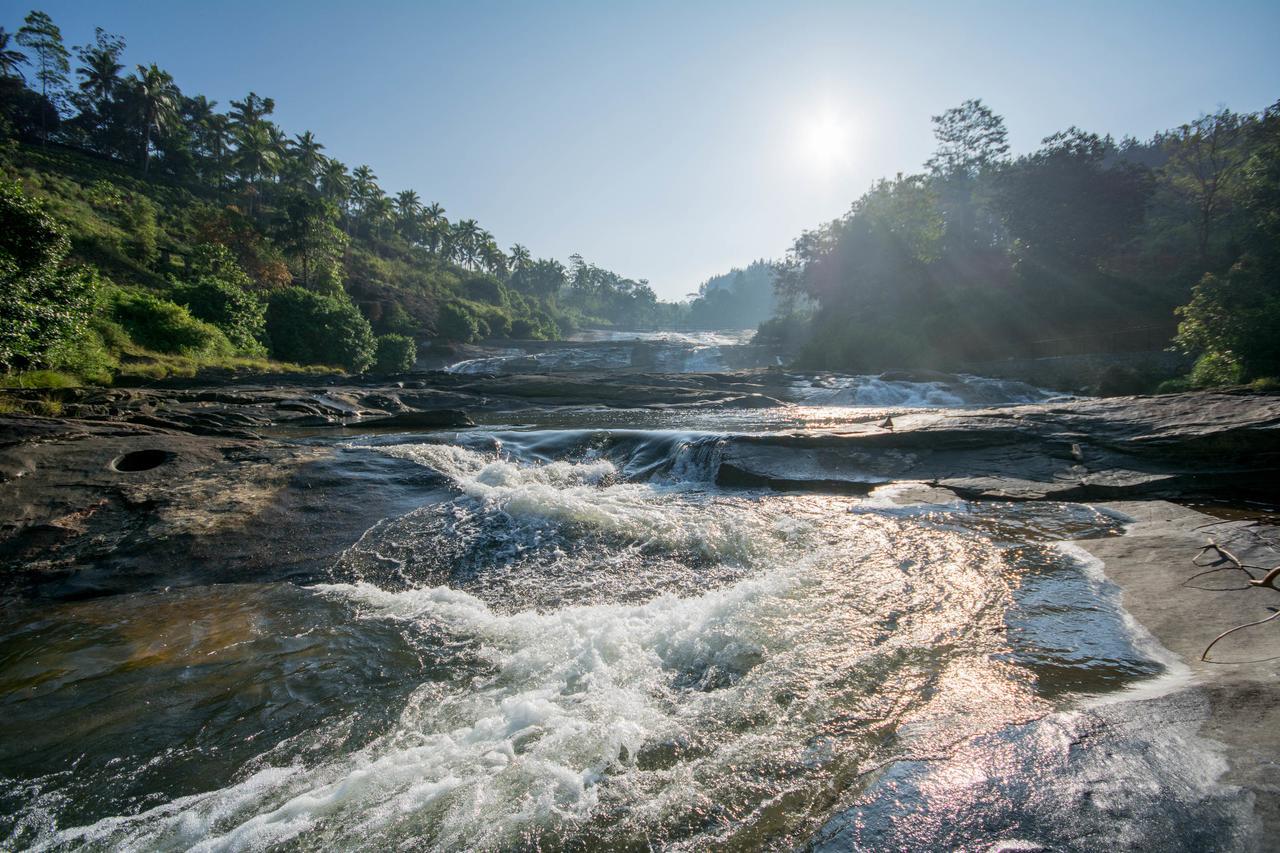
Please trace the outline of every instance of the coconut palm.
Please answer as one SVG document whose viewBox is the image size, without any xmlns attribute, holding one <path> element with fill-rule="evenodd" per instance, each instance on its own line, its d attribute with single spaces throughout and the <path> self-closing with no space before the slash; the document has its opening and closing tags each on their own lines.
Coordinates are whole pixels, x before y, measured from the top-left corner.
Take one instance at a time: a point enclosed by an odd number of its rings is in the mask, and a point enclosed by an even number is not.
<svg viewBox="0 0 1280 853">
<path fill-rule="evenodd" d="M 371 234 L 380 237 L 385 237 L 389 227 L 394 223 L 394 204 L 391 199 L 387 197 L 379 191 L 379 195 L 370 199 L 364 204 L 362 213 L 366 224 Z"/>
<path fill-rule="evenodd" d="M 531 254 L 527 248 L 521 244 L 516 243 L 510 249 L 509 257 L 510 267 L 514 270 L 518 270 L 523 268 L 531 262 Z"/>
<path fill-rule="evenodd" d="M 454 225 L 451 234 L 451 244 L 453 249 L 454 259 L 468 269 L 473 269 L 478 256 L 479 247 L 477 239 L 480 232 L 477 221 L 470 219 L 464 219 Z"/>
<path fill-rule="evenodd" d="M 251 91 L 242 101 L 231 100 L 231 108 L 230 117 L 233 122 L 243 127 L 254 125 L 261 121 L 266 115 L 270 115 L 274 111 L 275 101 L 271 98 L 263 98 Z"/>
<path fill-rule="evenodd" d="M 171 75 L 153 63 L 149 66 L 138 65 L 134 86 L 141 109 L 143 122 L 141 155 L 144 174 L 148 172 L 152 135 L 164 133 L 177 121 L 180 94 Z"/>
<path fill-rule="evenodd" d="M 481 235 L 481 243 L 479 249 L 479 258 L 485 268 L 494 275 L 501 277 L 506 275 L 508 271 L 507 257 L 490 234 L 485 230 Z"/>
<path fill-rule="evenodd" d="M 301 168 L 308 181 L 313 180 L 321 168 L 324 158 L 320 152 L 324 149 L 324 145 L 318 142 L 311 131 L 306 131 L 302 134 L 294 136 L 294 140 L 290 145 L 293 156 Z"/>
<path fill-rule="evenodd" d="M 425 242 L 429 251 L 433 254 L 450 254 L 447 250 L 450 246 L 451 226 L 447 218 L 443 216 L 443 208 L 433 203 L 423 214 Z M 431 208 L 437 208 L 441 212 L 437 215 L 431 215 Z"/>
<path fill-rule="evenodd" d="M 258 184 L 261 178 L 274 174 L 280 168 L 280 160 L 273 137 L 266 126 L 260 123 L 239 127 L 236 137 L 237 146 L 233 164 L 245 183 L 252 214 L 259 192 Z"/>
<path fill-rule="evenodd" d="M 120 82 L 120 73 L 125 67 L 118 61 L 119 51 L 110 45 L 101 43 L 104 34 L 100 30 L 100 46 L 82 49 L 81 56 L 83 64 L 75 70 L 81 78 L 79 88 L 88 98 L 94 110 L 101 116 L 106 114 L 107 107 Z"/>
<path fill-rule="evenodd" d="M 372 201 L 382 196 L 383 192 L 377 183 L 377 177 L 368 165 L 361 165 L 352 172 L 351 190 L 353 198 L 363 212 Z"/>
<path fill-rule="evenodd" d="M 326 158 L 320 172 L 320 189 L 325 198 L 333 202 L 345 211 L 351 195 L 352 182 L 346 166 L 336 159 Z"/>
</svg>

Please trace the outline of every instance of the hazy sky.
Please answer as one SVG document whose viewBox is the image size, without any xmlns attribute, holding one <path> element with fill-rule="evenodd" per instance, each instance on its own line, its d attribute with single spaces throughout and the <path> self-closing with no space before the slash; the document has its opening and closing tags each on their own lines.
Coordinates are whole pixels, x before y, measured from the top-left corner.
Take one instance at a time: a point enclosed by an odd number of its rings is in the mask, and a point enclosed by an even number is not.
<svg viewBox="0 0 1280 853">
<path fill-rule="evenodd" d="M 477 218 L 506 247 L 521 241 L 536 255 L 565 259 L 573 252 L 630 277 L 649 279 L 662 297 L 679 298 L 708 276 L 759 257 L 781 256 L 799 231 L 839 215 L 877 177 L 918 170 L 933 147 L 929 117 L 967 98 L 980 97 L 1006 118 L 1015 152 L 1032 150 L 1042 137 L 1073 124 L 1095 131 L 1143 137 L 1224 105 L 1253 112 L 1280 98 L 1280 1 L 1222 2 L 905 3 L 583 2 L 191 2 L 163 0 L 124 3 L 53 0 L 42 3 L 72 44 L 86 42 L 97 24 L 128 38 L 128 62 L 159 62 L 188 94 L 203 93 L 225 106 L 251 89 L 277 100 L 276 120 L 291 134 L 309 129 L 349 167 L 368 162 L 390 193 L 410 186 L 455 217 Z M 0 24 L 13 32 L 29 7 L 5 0 Z"/>
</svg>

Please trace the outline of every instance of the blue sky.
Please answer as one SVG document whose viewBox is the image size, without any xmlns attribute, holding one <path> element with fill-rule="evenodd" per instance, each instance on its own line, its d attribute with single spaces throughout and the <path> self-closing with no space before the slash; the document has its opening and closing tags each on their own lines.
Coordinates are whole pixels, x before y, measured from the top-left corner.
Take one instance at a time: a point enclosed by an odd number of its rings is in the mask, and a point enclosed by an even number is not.
<svg viewBox="0 0 1280 853">
<path fill-rule="evenodd" d="M 276 119 L 290 134 L 309 129 L 347 165 L 370 164 L 390 193 L 409 186 L 456 217 L 474 217 L 506 246 L 521 241 L 537 255 L 565 258 L 573 252 L 631 277 L 648 278 L 664 298 L 679 298 L 711 275 L 759 257 L 779 257 L 800 231 L 838 215 L 878 177 L 918 170 L 933 148 L 929 117 L 967 98 L 981 97 L 1007 120 L 1015 153 L 1034 149 L 1042 137 L 1073 124 L 1093 131 L 1144 137 L 1224 105 L 1252 112 L 1280 99 L 1280 2 L 847 2 L 841 3 L 593 2 L 232 2 L 53 0 L 42 3 L 72 45 L 90 40 L 95 24 L 128 38 L 127 61 L 160 63 L 186 91 L 226 102 L 251 90 L 277 99 Z M 5 0 L 0 24 L 14 31 L 29 6 Z"/>
</svg>

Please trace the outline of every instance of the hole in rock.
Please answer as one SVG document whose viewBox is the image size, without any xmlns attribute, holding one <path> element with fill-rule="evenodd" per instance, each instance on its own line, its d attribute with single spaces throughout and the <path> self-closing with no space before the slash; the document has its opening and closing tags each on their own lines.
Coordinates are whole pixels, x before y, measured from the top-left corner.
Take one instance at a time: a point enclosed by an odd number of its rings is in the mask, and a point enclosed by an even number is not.
<svg viewBox="0 0 1280 853">
<path fill-rule="evenodd" d="M 173 456 L 170 452 L 157 449 L 145 449 L 127 453 L 115 460 L 111 467 L 115 470 L 122 472 L 139 472 L 153 469 L 168 461 Z"/>
</svg>

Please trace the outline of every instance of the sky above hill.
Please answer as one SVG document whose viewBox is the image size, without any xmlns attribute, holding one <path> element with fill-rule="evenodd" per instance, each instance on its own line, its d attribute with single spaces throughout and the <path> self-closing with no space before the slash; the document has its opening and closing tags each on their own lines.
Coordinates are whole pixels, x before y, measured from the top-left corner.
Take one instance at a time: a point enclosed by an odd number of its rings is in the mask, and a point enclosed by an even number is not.
<svg viewBox="0 0 1280 853">
<path fill-rule="evenodd" d="M 351 166 L 370 164 L 388 193 L 409 187 L 444 206 L 450 219 L 474 217 L 506 247 L 515 242 L 562 261 L 574 252 L 626 276 L 649 279 L 662 298 L 680 299 L 707 277 L 760 257 L 780 257 L 800 231 L 840 215 L 876 178 L 919 170 L 933 148 L 929 116 L 977 96 L 1006 118 L 1015 154 L 1036 149 L 1041 138 L 1072 125 L 1101 133 L 1145 137 L 1224 106 L 1252 112 L 1280 99 L 1280 2 L 1137 2 L 876 3 L 624 2 L 339 2 L 335 0 L 216 2 L 53 0 L 42 4 L 72 45 L 91 41 L 94 25 L 127 37 L 129 63 L 159 63 L 187 94 L 203 93 L 224 107 L 250 90 L 277 99 L 276 119 L 290 135 L 311 129 L 333 155 Z M 7 3 L 0 24 L 15 31 L 28 7 Z"/>
</svg>

